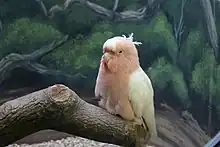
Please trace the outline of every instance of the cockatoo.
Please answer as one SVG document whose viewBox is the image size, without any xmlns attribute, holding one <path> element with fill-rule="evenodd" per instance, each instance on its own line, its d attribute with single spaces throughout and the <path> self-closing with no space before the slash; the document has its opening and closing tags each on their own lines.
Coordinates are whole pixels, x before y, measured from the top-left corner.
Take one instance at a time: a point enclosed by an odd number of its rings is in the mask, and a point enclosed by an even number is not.
<svg viewBox="0 0 220 147">
<path fill-rule="evenodd" d="M 147 128 L 151 136 L 157 136 L 156 124 L 155 123 L 154 96 L 154 91 L 150 79 L 140 66 L 138 54 L 137 50 L 135 45 L 141 44 L 141 42 L 133 42 L 133 32 L 128 38 L 124 35 L 120 36 L 116 36 L 107 40 L 103 45 L 103 53 L 96 82 L 95 91 L 95 97 L 100 99 L 99 106 L 105 109 L 110 113 L 116 115 L 120 115 L 124 119 L 128 120 L 132 120 L 138 124 L 143 125 L 146 130 Z"/>
</svg>

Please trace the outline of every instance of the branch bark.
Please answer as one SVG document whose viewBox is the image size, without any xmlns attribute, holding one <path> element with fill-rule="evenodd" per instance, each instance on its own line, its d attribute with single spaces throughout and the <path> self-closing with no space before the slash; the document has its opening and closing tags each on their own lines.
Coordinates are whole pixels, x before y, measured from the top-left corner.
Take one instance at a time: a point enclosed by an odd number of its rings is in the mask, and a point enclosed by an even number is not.
<svg viewBox="0 0 220 147">
<path fill-rule="evenodd" d="M 136 146 L 139 141 L 139 135 L 136 130 L 138 129 L 130 122 L 122 120 L 120 117 L 114 116 L 110 114 L 106 111 L 99 107 L 90 104 L 84 101 L 74 92 L 67 87 L 60 84 L 56 84 L 45 89 L 38 91 L 32 93 L 16 99 L 11 101 L 9 101 L 0 106 L 0 146 L 4 146 L 22 138 L 37 131 L 45 129 L 51 129 L 64 132 L 91 139 L 99 141 L 111 143 L 126 146 Z"/>
<path fill-rule="evenodd" d="M 97 4 L 91 2 L 87 0 L 65 0 L 64 4 L 62 5 L 55 5 L 53 6 L 48 10 L 45 9 L 46 7 L 43 2 L 43 0 L 36 0 L 39 4 L 44 12 L 45 16 L 48 16 L 51 20 L 55 15 L 55 13 L 65 11 L 71 7 L 74 3 L 79 3 L 84 6 L 91 10 L 95 13 L 101 16 L 105 19 L 114 20 L 112 21 L 119 22 L 128 22 L 139 21 L 143 20 L 148 17 L 153 15 L 158 9 L 163 1 L 164 0 L 155 0 L 148 2 L 149 3 L 145 6 L 135 11 L 133 10 L 129 10 L 121 12 L 116 12 L 116 10 L 118 6 L 118 0 L 115 0 L 115 2 L 114 6 L 112 10 L 110 10 Z M 152 13 L 150 16 L 149 13 Z"/>
<path fill-rule="evenodd" d="M 112 11 L 115 12 L 118 7 L 119 0 L 115 0 L 114 5 Z"/>
<path fill-rule="evenodd" d="M 207 27 L 209 35 L 209 39 L 211 43 L 211 45 L 214 51 L 214 55 L 215 55 L 217 61 L 219 61 L 219 54 L 218 37 L 216 28 L 215 19 L 215 0 L 213 4 L 214 6 L 214 11 L 212 8 L 210 0 L 201 0 L 201 2 L 202 4 L 207 25 Z M 212 65 L 211 69 L 210 70 L 209 87 L 209 100 L 208 117 L 208 135 L 212 136 L 211 135 L 212 119 L 212 85 L 214 65 Z M 215 63 L 211 63 L 213 64 Z"/>
<path fill-rule="evenodd" d="M 211 4 L 210 0 L 201 0 L 201 3 L 203 8 L 206 21 L 210 40 L 212 48 L 214 49 L 216 59 L 219 59 L 218 55 L 219 53 L 218 38 L 216 27 L 215 20 Z"/>
<path fill-rule="evenodd" d="M 181 3 L 181 10 L 180 15 L 179 22 L 175 22 L 177 21 L 174 16 L 174 36 L 177 42 L 178 46 L 180 46 L 180 42 L 182 38 L 182 36 L 184 32 L 184 19 L 183 21 L 184 13 L 184 9 L 186 1 L 187 0 L 182 0 Z"/>
<path fill-rule="evenodd" d="M 24 68 L 30 71 L 34 71 L 38 73 L 50 76 L 53 76 L 67 78 L 68 80 L 72 78 L 73 77 L 69 75 L 64 73 L 64 72 L 56 70 L 51 70 L 44 66 L 34 61 L 49 53 L 63 44 L 68 40 L 68 36 L 67 35 L 62 38 L 58 40 L 53 41 L 51 44 L 47 45 L 44 46 L 32 53 L 24 55 L 21 55 L 16 53 L 12 53 L 4 57 L 0 62 L 0 87 L 3 83 L 3 81 L 7 79 L 10 75 L 11 71 L 18 67 L 23 68 Z"/>
</svg>

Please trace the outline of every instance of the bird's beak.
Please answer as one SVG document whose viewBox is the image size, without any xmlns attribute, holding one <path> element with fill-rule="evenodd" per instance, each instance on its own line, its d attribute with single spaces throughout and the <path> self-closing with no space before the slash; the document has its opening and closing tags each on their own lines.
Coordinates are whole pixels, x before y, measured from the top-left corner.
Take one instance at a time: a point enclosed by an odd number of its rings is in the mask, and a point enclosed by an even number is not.
<svg viewBox="0 0 220 147">
<path fill-rule="evenodd" d="M 107 61 L 108 60 L 111 58 L 111 54 L 107 52 L 104 53 L 104 57 Z"/>
</svg>

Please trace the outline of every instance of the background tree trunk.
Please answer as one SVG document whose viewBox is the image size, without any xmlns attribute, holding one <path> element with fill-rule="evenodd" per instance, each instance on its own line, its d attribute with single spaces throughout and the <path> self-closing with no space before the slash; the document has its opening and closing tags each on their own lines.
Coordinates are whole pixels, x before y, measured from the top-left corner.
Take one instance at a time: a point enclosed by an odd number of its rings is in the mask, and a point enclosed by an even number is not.
<svg viewBox="0 0 220 147">
<path fill-rule="evenodd" d="M 212 6 L 210 0 L 201 0 L 202 5 L 204 10 L 205 20 L 206 18 L 207 27 L 209 35 L 209 39 L 211 43 L 211 45 L 214 51 L 214 55 L 215 55 L 217 62 L 219 59 L 219 53 L 218 38 L 215 21 L 215 1 L 213 1 L 213 5 L 214 9 L 212 9 Z M 208 124 L 207 129 L 208 127 L 208 134 L 210 137 L 212 133 L 211 128 L 212 130 L 212 95 L 213 81 L 214 67 L 216 65 L 211 65 L 210 71 L 209 86 L 209 95 L 208 100 L 209 104 L 208 105 Z M 213 62 L 212 64 L 214 64 Z"/>
</svg>

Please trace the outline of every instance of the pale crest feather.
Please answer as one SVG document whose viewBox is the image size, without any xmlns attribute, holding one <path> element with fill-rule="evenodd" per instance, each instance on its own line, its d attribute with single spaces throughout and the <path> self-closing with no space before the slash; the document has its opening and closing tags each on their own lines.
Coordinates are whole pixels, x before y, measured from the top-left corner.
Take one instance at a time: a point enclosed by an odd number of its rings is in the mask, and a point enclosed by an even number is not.
<svg viewBox="0 0 220 147">
<path fill-rule="evenodd" d="M 143 44 L 141 42 L 133 41 L 133 37 L 134 33 L 131 33 L 128 38 L 124 35 L 121 36 L 127 40 L 130 40 L 134 45 L 138 45 Z"/>
</svg>

